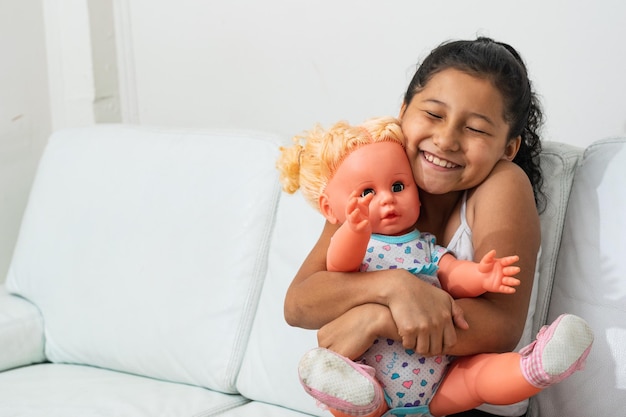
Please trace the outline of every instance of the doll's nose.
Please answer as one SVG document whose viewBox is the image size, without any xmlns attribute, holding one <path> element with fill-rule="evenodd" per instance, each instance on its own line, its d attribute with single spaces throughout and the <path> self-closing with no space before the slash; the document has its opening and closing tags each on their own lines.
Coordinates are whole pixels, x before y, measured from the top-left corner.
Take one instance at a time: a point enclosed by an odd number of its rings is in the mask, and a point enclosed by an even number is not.
<svg viewBox="0 0 626 417">
<path fill-rule="evenodd" d="M 380 205 L 385 205 L 393 203 L 395 201 L 395 197 L 393 192 L 389 191 L 378 192 L 379 200 Z"/>
</svg>

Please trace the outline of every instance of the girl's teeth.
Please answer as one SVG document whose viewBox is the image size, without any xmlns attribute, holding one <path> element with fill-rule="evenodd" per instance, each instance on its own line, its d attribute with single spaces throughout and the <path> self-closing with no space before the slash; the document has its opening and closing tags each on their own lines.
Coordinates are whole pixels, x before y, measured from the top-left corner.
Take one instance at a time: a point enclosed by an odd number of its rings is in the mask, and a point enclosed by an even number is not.
<svg viewBox="0 0 626 417">
<path fill-rule="evenodd" d="M 441 167 L 451 168 L 456 166 L 456 165 L 450 162 L 441 159 L 435 156 L 427 154 L 426 159 L 430 162 Z"/>
</svg>

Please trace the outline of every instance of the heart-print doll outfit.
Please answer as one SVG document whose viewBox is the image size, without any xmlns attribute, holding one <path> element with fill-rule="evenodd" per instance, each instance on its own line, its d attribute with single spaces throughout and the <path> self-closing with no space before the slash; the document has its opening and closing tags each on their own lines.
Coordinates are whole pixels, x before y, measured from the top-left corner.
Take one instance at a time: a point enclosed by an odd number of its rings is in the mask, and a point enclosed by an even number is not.
<svg viewBox="0 0 626 417">
<path fill-rule="evenodd" d="M 371 366 L 375 369 L 375 376 L 384 389 L 386 400 L 390 408 L 407 407 L 418 407 L 422 410 L 428 405 L 446 371 L 451 358 L 447 356 L 425 357 L 403 347 L 401 343 L 388 339 L 377 339 L 374 343 L 358 362 Z M 361 271 L 371 271 L 402 268 L 408 270 L 424 281 L 441 288 L 437 275 L 438 263 L 442 256 L 450 251 L 444 247 L 437 245 L 434 235 L 415 230 L 402 236 L 392 236 L 373 234 L 370 240 Z M 405 409 L 411 414 L 419 410 Z"/>
</svg>

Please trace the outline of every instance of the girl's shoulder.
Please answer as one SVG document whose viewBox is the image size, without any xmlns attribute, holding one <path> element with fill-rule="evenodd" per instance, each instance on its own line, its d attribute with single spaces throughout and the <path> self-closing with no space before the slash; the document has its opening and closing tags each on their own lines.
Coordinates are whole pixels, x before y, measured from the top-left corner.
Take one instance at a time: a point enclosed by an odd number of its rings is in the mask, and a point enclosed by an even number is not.
<svg viewBox="0 0 626 417">
<path fill-rule="evenodd" d="M 480 217 L 485 219 L 507 217 L 522 210 L 531 210 L 536 209 L 532 186 L 525 172 L 514 163 L 505 160 L 498 162 L 488 177 L 479 185 L 468 192 L 467 201 L 467 221 L 473 227 L 475 215 L 480 212 Z"/>
<path fill-rule="evenodd" d="M 528 191 L 532 197 L 532 186 L 528 177 L 524 171 L 515 163 L 503 160 L 497 163 L 494 168 L 486 179 L 469 193 L 468 200 L 478 197 L 482 198 L 493 194 L 493 193 L 509 195 L 514 195 L 519 194 L 524 198 L 528 196 Z"/>
</svg>

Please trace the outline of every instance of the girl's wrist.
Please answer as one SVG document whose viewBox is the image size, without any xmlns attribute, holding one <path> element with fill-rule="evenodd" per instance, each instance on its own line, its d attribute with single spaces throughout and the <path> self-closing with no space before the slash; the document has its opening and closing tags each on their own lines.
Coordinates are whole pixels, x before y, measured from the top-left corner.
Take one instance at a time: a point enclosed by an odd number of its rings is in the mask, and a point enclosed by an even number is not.
<svg viewBox="0 0 626 417">
<path fill-rule="evenodd" d="M 379 272 L 387 275 L 378 280 L 381 284 L 380 293 L 381 299 L 380 303 L 388 307 L 394 304 L 399 298 L 402 302 L 406 302 L 406 294 L 411 293 L 416 294 L 416 287 L 420 287 L 424 282 L 417 278 L 410 272 L 404 269 L 394 269 Z"/>
<path fill-rule="evenodd" d="M 371 321 L 373 331 L 370 331 L 370 335 L 376 338 L 386 338 L 396 340 L 400 340 L 398 333 L 398 331 L 390 311 L 389 308 L 381 305 L 378 305 L 379 308 L 375 315 Z"/>
</svg>

